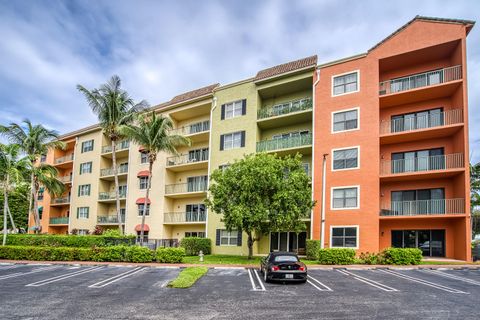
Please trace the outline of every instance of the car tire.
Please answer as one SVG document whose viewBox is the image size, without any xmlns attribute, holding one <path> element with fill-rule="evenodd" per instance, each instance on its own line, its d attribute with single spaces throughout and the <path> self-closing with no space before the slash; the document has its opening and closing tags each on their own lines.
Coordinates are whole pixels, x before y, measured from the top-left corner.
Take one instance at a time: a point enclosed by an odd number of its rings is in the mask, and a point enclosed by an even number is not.
<svg viewBox="0 0 480 320">
<path fill-rule="evenodd" d="M 307 279 L 303 280 L 299 283 L 305 284 L 307 281 Z"/>
<path fill-rule="evenodd" d="M 269 283 L 270 281 L 268 278 L 268 273 L 266 269 L 264 272 L 264 279 L 265 283 Z"/>
</svg>

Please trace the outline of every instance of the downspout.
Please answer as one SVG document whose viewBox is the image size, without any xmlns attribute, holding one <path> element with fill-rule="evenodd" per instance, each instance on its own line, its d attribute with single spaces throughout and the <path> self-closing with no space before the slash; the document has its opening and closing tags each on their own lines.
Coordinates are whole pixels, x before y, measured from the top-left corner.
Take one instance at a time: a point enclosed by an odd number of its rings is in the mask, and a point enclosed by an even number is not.
<svg viewBox="0 0 480 320">
<path fill-rule="evenodd" d="M 209 136 L 209 157 L 208 161 L 207 178 L 207 198 L 208 196 L 208 191 L 210 179 L 211 165 L 212 144 L 212 125 L 213 113 L 217 105 L 217 97 L 214 96 L 212 100 L 212 106 L 210 114 L 210 120 L 209 127 L 210 125 Z M 205 235 L 208 239 L 208 219 L 209 213 L 207 210 L 206 214 L 205 231 Z"/>
<path fill-rule="evenodd" d="M 325 205 L 326 201 L 325 200 L 326 196 L 325 198 L 326 191 L 325 193 L 326 181 L 326 158 L 329 154 L 323 154 L 323 161 L 322 165 L 323 169 L 322 178 L 322 194 L 321 215 L 321 248 L 322 250 L 325 246 Z"/>
<path fill-rule="evenodd" d="M 316 80 L 313 84 L 312 93 L 312 114 L 313 112 L 312 121 L 312 156 L 313 154 L 312 160 L 311 171 L 312 177 L 312 181 L 311 185 L 312 189 L 312 194 L 311 198 L 313 202 L 314 200 L 314 188 L 315 174 L 314 176 L 315 168 L 314 162 L 315 156 L 315 101 L 315 96 L 316 87 L 320 80 L 320 69 L 316 68 Z M 310 217 L 311 217 L 310 235 L 310 239 L 313 239 L 314 215 L 313 212 L 315 210 L 313 209 L 312 208 Z"/>
</svg>

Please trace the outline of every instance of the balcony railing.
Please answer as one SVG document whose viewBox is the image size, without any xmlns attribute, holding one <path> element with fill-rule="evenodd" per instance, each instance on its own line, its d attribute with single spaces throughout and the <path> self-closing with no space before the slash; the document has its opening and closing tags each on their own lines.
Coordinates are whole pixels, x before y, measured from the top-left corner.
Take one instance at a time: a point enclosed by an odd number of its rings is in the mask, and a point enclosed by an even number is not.
<svg viewBox="0 0 480 320">
<path fill-rule="evenodd" d="M 116 145 L 116 152 L 121 151 L 129 148 L 129 146 L 130 142 L 127 140 L 121 140 L 123 141 L 118 141 Z M 105 145 L 107 146 L 102 146 L 102 154 L 112 152 L 112 146 L 110 145 Z"/>
<path fill-rule="evenodd" d="M 53 217 L 49 219 L 49 223 L 52 224 L 68 224 L 69 222 L 69 217 Z"/>
<path fill-rule="evenodd" d="M 66 204 L 70 202 L 70 197 L 61 197 L 59 198 L 53 198 L 52 200 L 52 204 Z"/>
<path fill-rule="evenodd" d="M 109 168 L 107 168 L 101 169 L 100 176 L 102 177 L 106 176 L 110 176 L 114 174 L 113 169 L 115 168 L 111 167 Z M 128 165 L 126 166 L 119 166 L 117 169 L 117 174 L 121 174 L 128 173 Z"/>
<path fill-rule="evenodd" d="M 72 152 L 71 154 L 61 157 L 57 158 L 54 160 L 55 164 L 61 164 L 66 162 L 73 161 L 74 159 L 74 155 Z"/>
<path fill-rule="evenodd" d="M 386 205 L 382 205 L 382 209 L 380 213 L 381 216 L 413 216 L 424 215 L 459 214 L 465 214 L 465 199 L 461 198 L 455 199 L 436 199 L 426 200 L 404 201 L 391 201 L 391 203 Z"/>
<path fill-rule="evenodd" d="M 103 224 L 118 223 L 118 217 L 115 215 L 108 215 L 106 216 L 97 216 L 97 223 Z M 123 215 L 121 215 L 121 222 L 124 223 L 125 223 L 125 216 Z"/>
<path fill-rule="evenodd" d="M 57 179 L 59 180 L 63 183 L 65 184 L 66 183 L 71 183 L 72 181 L 72 176 L 70 175 L 66 175 L 68 176 L 61 176 Z"/>
<path fill-rule="evenodd" d="M 436 70 L 412 75 L 400 78 L 380 82 L 379 87 L 379 94 L 382 95 L 399 92 L 410 90 L 423 87 L 430 86 L 462 79 L 462 65 L 455 66 Z"/>
<path fill-rule="evenodd" d="M 381 175 L 399 174 L 403 173 L 433 171 L 463 168 L 464 166 L 464 158 L 462 153 L 455 153 L 457 154 L 441 155 L 431 156 L 394 160 L 383 160 L 381 163 Z"/>
<path fill-rule="evenodd" d="M 98 200 L 114 200 L 116 199 L 116 195 L 115 192 L 101 192 L 100 191 Z M 119 198 L 122 199 L 122 198 L 126 198 L 126 192 L 120 192 L 119 194 Z"/>
<path fill-rule="evenodd" d="M 273 151 L 278 150 L 298 147 L 312 145 L 312 134 L 308 133 L 310 134 L 306 134 L 285 138 L 280 138 L 268 140 L 261 141 L 257 142 L 256 149 L 257 152 Z"/>
<path fill-rule="evenodd" d="M 206 220 L 206 212 L 167 212 L 165 213 L 164 214 L 164 222 L 167 223 L 175 223 L 196 222 L 205 222 Z"/>
<path fill-rule="evenodd" d="M 454 109 L 442 112 L 418 115 L 410 117 L 406 117 L 401 119 L 396 119 L 389 121 L 382 121 L 380 125 L 380 134 L 386 134 L 404 132 L 419 130 L 443 126 L 458 124 L 463 122 L 463 109 Z"/>
<path fill-rule="evenodd" d="M 210 122 L 211 121 L 207 120 L 206 121 L 200 122 L 195 123 L 175 129 L 170 130 L 170 134 L 183 135 L 189 135 L 197 133 L 205 132 L 210 130 Z"/>
<path fill-rule="evenodd" d="M 207 150 L 196 153 L 194 155 L 190 154 L 184 154 L 177 156 L 168 157 L 166 161 L 166 163 L 167 167 L 181 165 L 193 163 L 197 162 L 206 161 L 209 159 L 209 151 L 207 148 Z"/>
<path fill-rule="evenodd" d="M 311 98 L 305 98 L 303 99 L 295 100 L 276 105 L 268 107 L 264 107 L 258 110 L 257 115 L 257 119 L 263 119 L 292 113 L 312 109 L 312 102 Z"/>
<path fill-rule="evenodd" d="M 165 188 L 165 194 L 173 194 L 182 193 L 195 192 L 199 192 L 206 191 L 207 189 L 207 181 L 205 180 L 206 181 L 191 183 L 174 184 L 166 185 Z"/>
</svg>

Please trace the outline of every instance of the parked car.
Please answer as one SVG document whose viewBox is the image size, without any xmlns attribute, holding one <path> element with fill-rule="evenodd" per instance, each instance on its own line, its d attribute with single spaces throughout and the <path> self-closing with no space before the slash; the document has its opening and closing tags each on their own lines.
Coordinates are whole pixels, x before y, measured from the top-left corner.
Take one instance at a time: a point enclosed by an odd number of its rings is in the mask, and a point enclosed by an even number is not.
<svg viewBox="0 0 480 320">
<path fill-rule="evenodd" d="M 284 282 L 289 281 L 303 282 L 304 284 L 307 280 L 307 268 L 303 262 L 301 262 L 296 254 L 289 252 L 273 252 L 261 260 L 260 270 L 264 278 L 265 282 L 275 281 L 275 280 Z"/>
<path fill-rule="evenodd" d="M 472 257 L 474 262 L 479 261 L 480 259 L 480 241 L 479 241 L 475 243 L 472 248 Z"/>
</svg>

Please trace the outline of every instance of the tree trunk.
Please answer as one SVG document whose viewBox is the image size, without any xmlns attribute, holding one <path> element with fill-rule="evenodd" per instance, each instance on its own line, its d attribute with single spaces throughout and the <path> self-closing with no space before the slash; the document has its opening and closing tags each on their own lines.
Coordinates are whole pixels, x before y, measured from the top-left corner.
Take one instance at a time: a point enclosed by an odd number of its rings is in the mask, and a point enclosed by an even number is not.
<svg viewBox="0 0 480 320">
<path fill-rule="evenodd" d="M 40 231 L 40 226 L 41 228 L 40 222 L 40 218 L 38 212 L 38 200 L 36 188 L 36 183 L 34 182 L 32 191 L 33 199 L 33 212 L 35 223 L 36 231 L 34 232 L 38 234 Z"/>
<path fill-rule="evenodd" d="M 7 216 L 8 198 L 7 188 L 8 184 L 8 176 L 7 179 L 7 183 L 4 189 L 4 199 L 3 218 L 3 240 L 2 244 L 4 247 L 6 243 L 7 233 Z"/>
<path fill-rule="evenodd" d="M 12 225 L 12 229 L 16 232 L 17 232 L 17 229 L 13 219 L 13 217 L 9 208 L 9 204 L 7 202 L 7 209 L 11 224 Z"/>
<path fill-rule="evenodd" d="M 33 171 L 32 169 L 31 176 L 31 183 L 30 190 L 28 198 L 28 204 L 29 202 L 28 211 L 28 215 L 27 230 L 27 234 L 28 232 L 28 226 L 30 225 L 32 217 L 33 205 L 33 192 L 32 194 L 34 187 L 33 188 L 34 182 L 34 176 Z M 34 223 L 36 226 L 36 222 L 34 219 Z"/>
<path fill-rule="evenodd" d="M 246 233 L 248 238 L 247 237 L 248 254 L 248 258 L 249 260 L 252 259 L 253 255 L 253 245 L 255 240 L 252 235 L 252 233 L 251 231 Z M 240 230 L 239 232 L 241 232 Z"/>
<path fill-rule="evenodd" d="M 111 139 L 112 152 L 113 174 L 114 174 L 115 192 L 116 209 L 118 224 L 119 231 L 123 236 L 122 218 L 121 220 L 120 206 L 119 187 L 118 174 L 116 160 L 116 141 L 113 139 Z"/>
<path fill-rule="evenodd" d="M 141 225 L 140 234 L 140 244 L 143 245 L 144 239 L 144 231 L 145 219 L 148 203 L 150 188 L 150 183 L 152 175 L 153 161 L 149 161 L 149 171 L 147 179 L 147 186 L 145 200 L 142 215 Z"/>
</svg>

